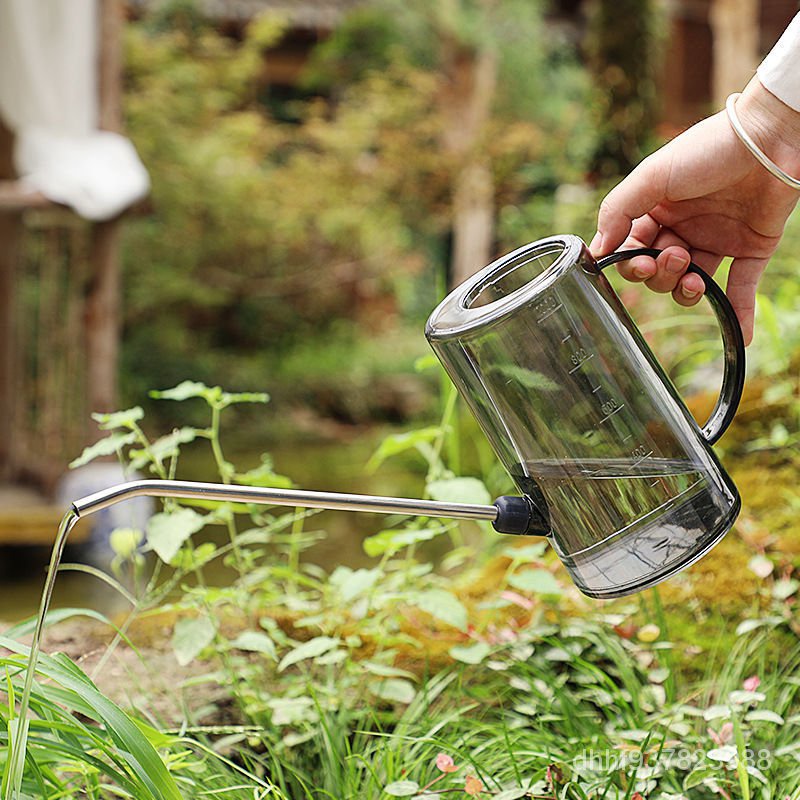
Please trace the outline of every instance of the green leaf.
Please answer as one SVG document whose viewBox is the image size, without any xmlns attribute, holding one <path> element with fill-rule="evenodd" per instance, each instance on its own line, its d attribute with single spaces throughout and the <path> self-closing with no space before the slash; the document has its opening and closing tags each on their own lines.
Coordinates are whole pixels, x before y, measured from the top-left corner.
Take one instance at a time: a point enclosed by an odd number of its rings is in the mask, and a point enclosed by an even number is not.
<svg viewBox="0 0 800 800">
<path fill-rule="evenodd" d="M 159 513 L 150 518 L 147 525 L 147 539 L 150 546 L 165 563 L 172 563 L 184 542 L 192 535 L 203 528 L 207 521 L 207 517 L 187 508 L 182 508 L 176 511 Z"/>
<path fill-rule="evenodd" d="M 159 754 L 130 717 L 97 690 L 89 678 L 63 654 L 52 656 L 40 654 L 36 672 L 67 689 L 83 712 L 92 719 L 102 723 L 116 746 L 118 755 L 137 782 L 137 797 L 149 800 L 184 800 L 181 793 Z M 0 646 L 29 659 L 29 649 L 4 636 L 0 636 Z"/>
<path fill-rule="evenodd" d="M 390 435 L 383 440 L 376 451 L 367 463 L 367 470 L 374 470 L 388 458 L 414 448 L 421 444 L 435 440 L 441 433 L 441 427 L 428 427 L 419 430 Z"/>
<path fill-rule="evenodd" d="M 127 433 L 115 433 L 98 441 L 94 444 L 84 449 L 79 457 L 70 462 L 69 467 L 72 469 L 82 466 L 99 457 L 106 456 L 118 453 L 122 447 L 132 444 L 137 440 L 136 434 L 132 432 Z"/>
<path fill-rule="evenodd" d="M 178 662 L 181 666 L 185 666 L 192 662 L 197 655 L 214 640 L 215 630 L 211 621 L 205 617 L 194 618 L 178 620 L 174 627 L 172 639 L 172 648 Z"/>
<path fill-rule="evenodd" d="M 748 712 L 745 716 L 744 719 L 749 722 L 756 721 L 772 722 L 778 725 L 784 725 L 785 721 L 782 716 L 773 711 L 765 709 L 757 709 Z"/>
<path fill-rule="evenodd" d="M 546 542 L 536 542 L 531 544 L 519 547 L 515 546 L 506 547 L 501 554 L 517 562 L 534 562 L 540 560 L 547 548 Z"/>
<path fill-rule="evenodd" d="M 202 383 L 187 380 L 170 389 L 164 390 L 154 390 L 149 393 L 151 398 L 179 401 L 183 401 L 192 398 L 202 398 L 211 405 L 219 400 L 222 394 L 221 387 L 209 387 Z"/>
<path fill-rule="evenodd" d="M 405 797 L 417 794 L 419 790 L 419 784 L 413 781 L 401 780 L 403 781 L 396 781 L 389 784 L 384 788 L 384 792 L 389 795 L 396 797 Z"/>
<path fill-rule="evenodd" d="M 293 665 L 305 660 L 317 657 L 331 650 L 339 645 L 341 641 L 338 637 L 318 636 L 296 647 L 284 656 L 278 666 L 278 671 L 281 672 Z"/>
<path fill-rule="evenodd" d="M 415 687 L 408 680 L 397 678 L 388 678 L 381 681 L 374 681 L 370 683 L 370 690 L 375 696 L 388 701 L 408 705 L 413 701 L 416 695 Z"/>
<path fill-rule="evenodd" d="M 275 645 L 271 638 L 264 633 L 257 631 L 244 631 L 229 643 L 233 648 L 251 652 L 258 652 L 264 654 L 277 661 L 277 654 Z"/>
<path fill-rule="evenodd" d="M 360 662 L 360 666 L 369 673 L 380 677 L 389 677 L 406 678 L 414 681 L 417 677 L 411 672 L 399 668 L 373 662 L 366 662 Z"/>
<path fill-rule="evenodd" d="M 343 601 L 347 603 L 359 595 L 371 589 L 383 574 L 383 570 L 377 568 L 373 569 L 366 569 L 362 568 L 355 571 L 345 566 L 338 566 L 330 576 L 329 582 L 338 589 Z"/>
<path fill-rule="evenodd" d="M 697 787 L 718 776 L 719 769 L 705 765 L 701 765 L 688 774 L 684 780 L 683 785 L 684 790 L 686 790 Z"/>
<path fill-rule="evenodd" d="M 290 478 L 278 474 L 274 472 L 272 459 L 268 454 L 262 454 L 260 465 L 244 473 L 235 473 L 234 478 L 238 483 L 250 486 L 268 487 L 277 488 L 290 488 L 294 485 Z"/>
<path fill-rule="evenodd" d="M 466 630 L 467 622 L 467 610 L 455 595 L 447 591 L 438 588 L 422 592 L 411 599 L 411 603 L 437 619 L 462 631 Z"/>
<path fill-rule="evenodd" d="M 159 463 L 177 454 L 181 445 L 194 441 L 199 433 L 198 429 L 191 427 L 183 427 L 151 443 L 148 449 L 135 449 L 130 451 L 131 468 L 137 470 L 142 468 L 152 461 Z"/>
<path fill-rule="evenodd" d="M 531 389 L 540 392 L 552 392 L 560 390 L 561 386 L 542 373 L 513 364 L 505 364 L 491 367 L 489 371 L 507 382 L 514 382 L 526 389 Z"/>
<path fill-rule="evenodd" d="M 528 790 L 520 787 L 509 789 L 504 790 L 493 796 L 493 800 L 516 800 L 528 796 Z"/>
<path fill-rule="evenodd" d="M 508 583 L 516 589 L 532 593 L 550 595 L 559 595 L 563 593 L 563 590 L 553 575 L 549 571 L 542 569 L 529 569 L 513 573 L 508 579 Z"/>
<path fill-rule="evenodd" d="M 490 646 L 483 642 L 476 642 L 469 645 L 456 645 L 450 648 L 449 653 L 455 659 L 462 662 L 470 664 L 477 664 L 482 662 L 490 652 Z"/>
<path fill-rule="evenodd" d="M 137 406 L 129 409 L 110 413 L 92 413 L 92 418 L 97 422 L 99 427 L 103 430 L 112 430 L 116 428 L 132 428 L 134 424 L 144 417 L 144 412 L 141 407 Z"/>
<path fill-rule="evenodd" d="M 255 392 L 233 393 L 223 392 L 220 399 L 219 404 L 222 409 L 233 404 L 246 403 L 260 403 L 264 404 L 270 401 L 269 395 L 262 392 Z"/>
<path fill-rule="evenodd" d="M 478 479 L 469 477 L 459 477 L 435 481 L 428 484 L 426 488 L 431 498 L 437 501 L 457 503 L 491 504 L 491 497 L 483 482 Z"/>
<path fill-rule="evenodd" d="M 775 599 L 784 600 L 795 594 L 800 588 L 800 582 L 796 579 L 783 579 L 776 581 L 772 589 L 772 594 Z"/>
<path fill-rule="evenodd" d="M 367 555 L 373 557 L 381 556 L 385 554 L 392 556 L 404 548 L 416 543 L 430 540 L 444 533 L 447 529 L 441 525 L 436 527 L 407 530 L 397 530 L 391 529 L 382 531 L 363 540 L 362 546 Z"/>
</svg>

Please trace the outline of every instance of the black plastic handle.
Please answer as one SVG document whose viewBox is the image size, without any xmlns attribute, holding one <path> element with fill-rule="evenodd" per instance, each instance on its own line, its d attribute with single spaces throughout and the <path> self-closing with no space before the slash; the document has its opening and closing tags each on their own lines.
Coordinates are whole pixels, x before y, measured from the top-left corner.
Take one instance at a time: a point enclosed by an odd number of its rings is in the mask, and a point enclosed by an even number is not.
<svg viewBox="0 0 800 800">
<path fill-rule="evenodd" d="M 724 292 L 708 274 L 694 263 L 690 263 L 688 271 L 700 275 L 705 285 L 705 294 L 711 304 L 721 328 L 724 348 L 724 371 L 720 396 L 707 422 L 699 430 L 709 444 L 714 444 L 727 429 L 734 417 L 741 399 L 745 377 L 745 347 L 740 325 L 737 316 Z M 619 251 L 597 260 L 597 266 L 601 270 L 610 265 L 642 255 L 650 256 L 654 258 L 663 251 L 652 248 L 639 248 L 623 251 Z"/>
</svg>

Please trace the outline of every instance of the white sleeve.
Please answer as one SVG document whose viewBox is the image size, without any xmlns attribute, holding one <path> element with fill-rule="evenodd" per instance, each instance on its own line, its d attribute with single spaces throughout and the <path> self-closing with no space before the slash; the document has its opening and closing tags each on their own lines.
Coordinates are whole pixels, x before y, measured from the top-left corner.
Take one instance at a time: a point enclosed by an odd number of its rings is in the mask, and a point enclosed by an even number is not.
<svg viewBox="0 0 800 800">
<path fill-rule="evenodd" d="M 767 90 L 796 111 L 800 111 L 800 13 L 794 18 L 782 36 L 758 68 L 757 72 L 759 80 Z"/>
</svg>

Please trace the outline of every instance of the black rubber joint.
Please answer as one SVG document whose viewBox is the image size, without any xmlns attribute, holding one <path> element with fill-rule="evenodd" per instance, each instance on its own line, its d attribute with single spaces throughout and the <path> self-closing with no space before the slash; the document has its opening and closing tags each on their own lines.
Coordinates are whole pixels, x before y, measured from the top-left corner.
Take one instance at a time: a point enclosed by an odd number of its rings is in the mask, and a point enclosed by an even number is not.
<svg viewBox="0 0 800 800">
<path fill-rule="evenodd" d="M 524 496 L 501 496 L 493 502 L 498 511 L 496 520 L 492 523 L 495 530 L 500 533 L 522 535 L 545 535 L 549 532 L 543 522 L 541 515 L 535 508 L 530 499 Z"/>
</svg>

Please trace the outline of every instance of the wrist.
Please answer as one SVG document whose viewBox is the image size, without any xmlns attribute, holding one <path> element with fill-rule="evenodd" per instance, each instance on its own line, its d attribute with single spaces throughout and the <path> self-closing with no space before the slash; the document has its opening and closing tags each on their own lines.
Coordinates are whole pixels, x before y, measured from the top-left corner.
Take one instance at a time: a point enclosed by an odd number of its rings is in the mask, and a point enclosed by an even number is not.
<svg viewBox="0 0 800 800">
<path fill-rule="evenodd" d="M 792 176 L 800 178 L 800 113 L 784 103 L 764 87 L 757 78 L 753 78 L 736 101 L 736 113 L 743 127 L 763 153 Z"/>
</svg>

